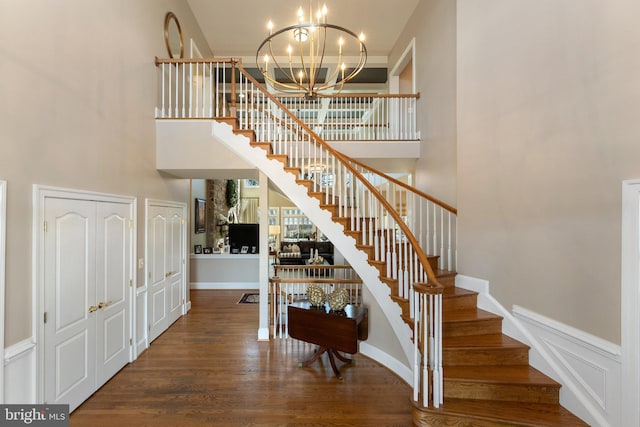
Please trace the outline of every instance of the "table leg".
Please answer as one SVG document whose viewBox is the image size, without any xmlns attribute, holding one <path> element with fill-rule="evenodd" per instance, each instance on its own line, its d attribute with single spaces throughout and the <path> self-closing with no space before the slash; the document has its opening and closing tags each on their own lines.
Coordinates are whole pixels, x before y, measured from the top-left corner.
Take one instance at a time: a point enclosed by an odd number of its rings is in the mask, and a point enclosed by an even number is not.
<svg viewBox="0 0 640 427">
<path fill-rule="evenodd" d="M 338 359 L 343 362 L 347 364 L 349 364 L 353 363 L 353 359 L 350 359 L 340 354 L 338 351 L 331 349 L 331 350 Z"/>
<path fill-rule="evenodd" d="M 337 353 L 332 349 L 330 349 L 327 351 L 331 366 L 334 372 L 334 373 L 339 380 L 342 380 L 343 378 L 339 370 L 336 365 L 334 357 L 335 353 L 337 357 Z"/>
<path fill-rule="evenodd" d="M 314 352 L 311 356 L 304 360 L 299 362 L 298 366 L 301 367 L 307 367 L 320 358 L 323 353 L 327 352 L 328 348 L 319 346 L 314 350 Z M 331 354 L 330 351 L 329 354 Z"/>
</svg>

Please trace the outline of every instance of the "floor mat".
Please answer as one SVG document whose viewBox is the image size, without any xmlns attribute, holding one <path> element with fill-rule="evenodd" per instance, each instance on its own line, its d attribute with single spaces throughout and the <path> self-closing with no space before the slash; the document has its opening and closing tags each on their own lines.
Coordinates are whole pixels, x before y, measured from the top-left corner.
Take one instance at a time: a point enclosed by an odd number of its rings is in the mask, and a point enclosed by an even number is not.
<svg viewBox="0 0 640 427">
<path fill-rule="evenodd" d="M 259 303 L 259 293 L 244 293 L 238 302 L 238 304 L 255 304 Z"/>
</svg>

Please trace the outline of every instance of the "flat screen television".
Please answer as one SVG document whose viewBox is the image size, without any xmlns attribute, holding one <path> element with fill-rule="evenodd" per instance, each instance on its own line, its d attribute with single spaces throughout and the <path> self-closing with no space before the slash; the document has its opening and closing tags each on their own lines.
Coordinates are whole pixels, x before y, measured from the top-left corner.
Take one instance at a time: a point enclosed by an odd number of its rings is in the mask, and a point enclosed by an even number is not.
<svg viewBox="0 0 640 427">
<path fill-rule="evenodd" d="M 238 254 L 242 253 L 255 254 L 259 253 L 259 224 L 238 224 L 234 223 L 228 225 L 230 252 L 233 254 Z"/>
</svg>

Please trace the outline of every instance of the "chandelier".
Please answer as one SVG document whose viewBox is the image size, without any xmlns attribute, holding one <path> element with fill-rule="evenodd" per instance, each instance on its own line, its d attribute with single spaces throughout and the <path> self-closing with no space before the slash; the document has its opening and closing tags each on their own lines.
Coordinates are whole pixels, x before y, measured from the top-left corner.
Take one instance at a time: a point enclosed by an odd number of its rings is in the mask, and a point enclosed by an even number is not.
<svg viewBox="0 0 640 427">
<path fill-rule="evenodd" d="M 268 23 L 269 35 L 260 45 L 256 53 L 256 63 L 265 80 L 276 90 L 287 93 L 304 93 L 305 97 L 311 99 L 316 98 L 319 92 L 331 89 L 338 92 L 363 69 L 367 58 L 367 52 L 364 42 L 364 34 L 357 35 L 346 28 L 327 23 L 327 9 L 325 5 L 314 14 L 310 0 L 307 17 L 301 6 L 298 12 L 298 23 L 273 32 L 273 22 Z"/>
</svg>

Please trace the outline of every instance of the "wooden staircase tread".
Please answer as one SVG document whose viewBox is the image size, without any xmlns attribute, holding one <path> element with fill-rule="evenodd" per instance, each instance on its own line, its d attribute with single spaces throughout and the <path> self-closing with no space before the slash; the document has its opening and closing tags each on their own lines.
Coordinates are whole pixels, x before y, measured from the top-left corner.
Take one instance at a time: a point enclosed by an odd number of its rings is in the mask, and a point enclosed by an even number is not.
<svg viewBox="0 0 640 427">
<path fill-rule="evenodd" d="M 489 365 L 487 366 L 447 366 L 443 367 L 443 375 L 446 381 L 455 381 L 476 382 L 485 384 L 540 385 L 552 388 L 560 388 L 561 385 L 551 378 L 532 367 L 527 365 Z"/>
<path fill-rule="evenodd" d="M 489 334 L 485 335 L 460 336 L 450 337 L 446 337 L 443 341 L 443 348 L 489 348 L 493 347 L 504 348 L 530 348 L 529 346 L 503 334 Z"/>
<path fill-rule="evenodd" d="M 459 425 L 496 426 L 551 427 L 559 426 L 574 427 L 583 427 L 588 425 L 565 408 L 558 404 L 548 404 L 517 402 L 448 398 L 440 408 L 416 408 L 425 415 L 442 416 L 448 416 L 461 419 L 468 422 Z"/>
<path fill-rule="evenodd" d="M 434 271 L 434 273 L 437 278 L 442 277 L 449 277 L 457 275 L 457 272 L 448 270 L 443 270 L 437 269 L 439 270 Z"/>
<path fill-rule="evenodd" d="M 443 297 L 444 299 L 448 298 L 452 298 L 464 296 L 474 295 L 478 295 L 478 293 L 474 291 L 470 291 L 462 288 L 456 287 L 446 287 L 443 292 Z"/>
<path fill-rule="evenodd" d="M 476 320 L 484 320 L 503 319 L 502 317 L 486 311 L 477 308 L 475 309 L 448 311 L 444 312 L 443 317 L 443 322 L 445 323 L 466 322 Z"/>
</svg>

